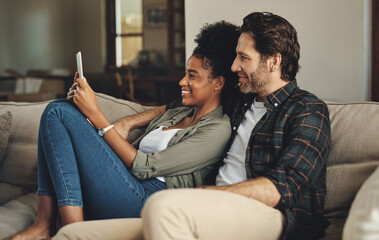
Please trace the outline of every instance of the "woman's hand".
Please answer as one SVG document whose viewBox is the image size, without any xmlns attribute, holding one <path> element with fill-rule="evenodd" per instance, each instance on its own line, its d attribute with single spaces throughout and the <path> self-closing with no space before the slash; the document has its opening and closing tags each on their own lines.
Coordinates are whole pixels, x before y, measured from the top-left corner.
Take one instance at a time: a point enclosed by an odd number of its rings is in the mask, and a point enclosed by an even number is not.
<svg viewBox="0 0 379 240">
<path fill-rule="evenodd" d="M 80 73 L 76 72 L 74 78 L 74 82 L 70 89 L 69 88 L 69 92 L 67 94 L 67 98 L 68 100 L 72 100 L 75 96 L 78 91 L 78 85 L 77 81 L 78 81 L 79 74 Z"/>
<path fill-rule="evenodd" d="M 73 87 L 75 87 L 75 91 L 76 93 L 73 98 L 73 103 L 77 106 L 81 113 L 87 117 L 90 121 L 94 122 L 97 118 L 98 116 L 102 114 L 98 105 L 94 91 L 92 90 L 87 81 L 85 78 L 77 78 L 76 81 L 77 85 L 73 84 Z"/>
</svg>

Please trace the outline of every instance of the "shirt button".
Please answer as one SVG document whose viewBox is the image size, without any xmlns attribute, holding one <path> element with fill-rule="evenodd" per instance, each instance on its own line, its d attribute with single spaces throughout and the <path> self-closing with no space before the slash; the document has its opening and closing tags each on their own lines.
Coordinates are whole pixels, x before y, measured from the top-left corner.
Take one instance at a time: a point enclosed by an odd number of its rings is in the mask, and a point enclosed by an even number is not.
<svg viewBox="0 0 379 240">
<path fill-rule="evenodd" d="M 235 131 L 237 129 L 234 125 L 233 130 Z"/>
<path fill-rule="evenodd" d="M 155 169 L 157 168 L 153 167 L 150 169 L 154 172 L 157 170 Z"/>
<path fill-rule="evenodd" d="M 275 108 L 279 107 L 278 106 L 278 103 L 274 103 Z"/>
</svg>

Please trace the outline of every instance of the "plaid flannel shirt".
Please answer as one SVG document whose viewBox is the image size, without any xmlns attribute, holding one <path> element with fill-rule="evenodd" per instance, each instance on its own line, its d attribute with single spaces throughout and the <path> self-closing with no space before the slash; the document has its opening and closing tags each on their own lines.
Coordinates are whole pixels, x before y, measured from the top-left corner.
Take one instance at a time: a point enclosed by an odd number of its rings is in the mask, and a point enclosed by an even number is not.
<svg viewBox="0 0 379 240">
<path fill-rule="evenodd" d="M 285 86 L 266 97 L 263 102 L 267 112 L 256 125 L 252 131 L 246 151 L 245 166 L 248 179 L 262 176 L 268 178 L 274 183 L 281 195 L 281 199 L 276 207 L 286 215 L 287 225 L 283 233 L 283 239 L 316 239 L 323 236 L 328 223 L 324 215 L 324 206 L 326 191 L 326 163 L 330 141 L 330 123 L 328 109 L 325 103 L 312 94 L 297 87 L 297 83 L 295 79 Z M 224 156 L 234 140 L 238 128 L 244 117 L 245 113 L 250 106 L 256 96 L 251 94 L 237 98 L 228 111 L 233 131 Z M 167 105 L 168 109 L 175 105 Z"/>
</svg>

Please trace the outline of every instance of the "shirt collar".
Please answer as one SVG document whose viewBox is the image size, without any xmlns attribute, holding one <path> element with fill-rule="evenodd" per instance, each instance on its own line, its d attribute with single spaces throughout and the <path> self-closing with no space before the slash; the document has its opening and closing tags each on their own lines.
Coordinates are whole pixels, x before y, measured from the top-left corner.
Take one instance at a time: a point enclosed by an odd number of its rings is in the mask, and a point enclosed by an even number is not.
<svg viewBox="0 0 379 240">
<path fill-rule="evenodd" d="M 188 108 L 188 109 L 181 111 L 176 115 L 172 117 L 172 120 L 174 124 L 175 124 L 180 121 L 185 117 L 193 114 L 195 107 L 186 107 L 184 108 Z M 220 106 L 215 109 L 204 116 L 200 119 L 200 121 L 216 118 L 222 115 L 223 113 L 223 108 L 221 104 Z"/>
<path fill-rule="evenodd" d="M 267 109 L 271 109 L 272 110 L 279 107 L 293 92 L 298 86 L 297 87 L 297 83 L 296 79 L 294 79 L 286 84 L 285 86 L 277 90 L 271 94 L 264 98 L 264 105 Z"/>
</svg>

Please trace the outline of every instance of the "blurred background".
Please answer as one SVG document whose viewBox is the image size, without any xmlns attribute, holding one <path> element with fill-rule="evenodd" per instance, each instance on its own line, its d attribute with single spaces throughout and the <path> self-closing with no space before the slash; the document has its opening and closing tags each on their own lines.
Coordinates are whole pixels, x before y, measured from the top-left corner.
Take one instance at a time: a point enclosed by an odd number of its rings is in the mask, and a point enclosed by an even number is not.
<svg viewBox="0 0 379 240">
<path fill-rule="evenodd" d="M 71 85 L 76 66 L 75 53 L 82 52 L 84 74 L 95 91 L 149 105 L 165 104 L 181 96 L 178 83 L 185 71 L 185 61 L 190 55 L 195 45 L 193 39 L 204 24 L 224 20 L 240 25 L 244 16 L 254 11 L 268 11 L 279 15 L 290 21 L 297 30 L 301 47 L 300 70 L 297 78 L 299 86 L 314 93 L 326 101 L 354 101 L 379 100 L 379 48 L 378 37 L 379 7 L 378 0 L 199 0 L 25 0 L 0 0 L 0 101 L 42 101 L 65 96 L 67 89 Z"/>
</svg>

